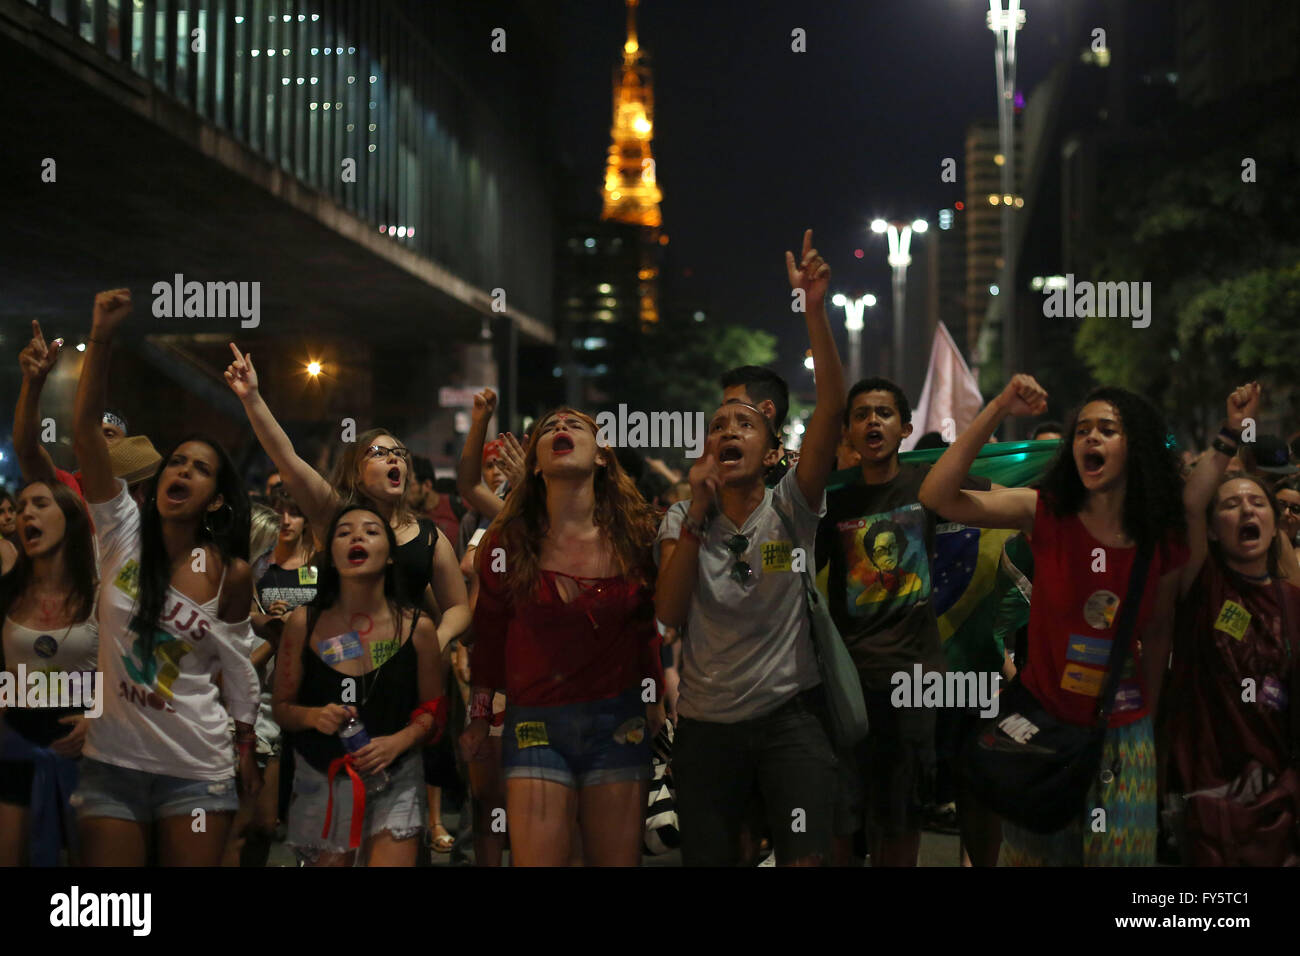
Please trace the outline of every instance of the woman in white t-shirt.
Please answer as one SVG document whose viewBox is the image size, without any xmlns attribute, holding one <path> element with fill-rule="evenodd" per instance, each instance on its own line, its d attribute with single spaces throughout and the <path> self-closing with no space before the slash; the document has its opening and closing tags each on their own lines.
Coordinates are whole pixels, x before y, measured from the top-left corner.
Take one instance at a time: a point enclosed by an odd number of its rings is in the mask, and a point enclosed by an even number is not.
<svg viewBox="0 0 1300 956">
<path fill-rule="evenodd" d="M 97 580 L 93 536 L 84 504 L 74 492 L 57 482 L 33 481 L 18 494 L 16 530 L 22 548 L 16 557 L 0 554 L 0 630 L 3 640 L 3 670 L 17 679 L 16 686 L 26 690 L 30 675 L 44 673 L 48 682 L 66 687 L 68 692 L 0 710 L 0 866 L 57 866 L 61 847 L 75 850 L 71 833 L 63 833 L 59 821 L 72 819 L 68 801 L 76 787 L 80 757 L 88 726 L 86 714 L 97 715 L 92 700 L 97 654 L 97 624 L 94 611 Z"/>
<path fill-rule="evenodd" d="M 121 288 L 96 296 L 92 328 L 76 398 L 74 444 L 100 550 L 99 665 L 105 684 L 103 715 L 91 723 L 76 797 L 84 862 L 93 866 L 145 866 L 153 844 L 161 866 L 218 865 L 236 806 L 236 769 L 241 792 L 255 793 L 261 785 L 253 751 L 259 684 L 251 659 L 251 573 L 246 559 L 249 537 L 249 503 L 236 470 L 218 443 L 202 437 L 187 438 L 166 454 L 138 510 L 122 480 L 114 479 L 101 426 L 112 337 L 131 309 L 130 291 Z M 227 719 L 236 721 L 236 747 L 231 748 Z"/>
</svg>

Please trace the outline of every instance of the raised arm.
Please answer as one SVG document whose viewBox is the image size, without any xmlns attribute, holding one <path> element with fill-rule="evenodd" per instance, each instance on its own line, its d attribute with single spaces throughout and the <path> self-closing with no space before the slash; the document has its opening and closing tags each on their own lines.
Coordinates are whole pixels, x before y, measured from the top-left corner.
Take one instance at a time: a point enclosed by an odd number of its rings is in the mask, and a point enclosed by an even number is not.
<svg viewBox="0 0 1300 956">
<path fill-rule="evenodd" d="M 55 467 L 53 461 L 39 439 L 39 399 L 46 379 L 61 354 L 63 340 L 59 337 L 47 346 L 38 321 L 32 320 L 32 339 L 19 355 L 22 382 L 14 417 L 13 443 L 20 470 L 25 481 L 43 481 L 50 482 L 55 480 Z"/>
<path fill-rule="evenodd" d="M 85 500 L 93 504 L 106 502 L 114 498 L 119 490 L 112 470 L 107 443 L 102 430 L 102 417 L 106 402 L 107 382 L 112 343 L 118 327 L 130 313 L 132 307 L 130 290 L 118 289 L 98 293 L 95 299 L 91 330 L 74 404 L 73 446 L 81 469 L 81 483 Z"/>
<path fill-rule="evenodd" d="M 835 464 L 836 450 L 841 434 L 841 419 L 845 402 L 845 386 L 842 367 L 830 327 L 825 301 L 831 275 L 830 268 L 812 245 L 812 229 L 807 229 L 804 235 L 802 252 L 797 268 L 794 254 L 785 253 L 788 276 L 792 289 L 804 290 L 805 318 L 816 373 L 816 406 L 804 435 L 795 479 L 808 506 L 816 511 L 820 504 L 828 477 Z"/>
<path fill-rule="evenodd" d="M 1019 374 L 1012 379 L 1001 394 L 992 401 L 944 453 L 930 470 L 919 491 L 919 499 L 924 506 L 951 521 L 975 527 L 1016 529 L 1031 535 L 1037 504 L 1037 491 L 1029 488 L 1002 488 L 986 491 L 962 489 L 963 484 L 976 457 L 1001 422 L 1010 415 L 1040 415 L 1046 408 L 1046 393 L 1030 375 Z"/>
<path fill-rule="evenodd" d="M 704 453 L 691 468 L 689 476 L 693 494 L 679 538 L 665 539 L 659 543 L 660 556 L 655 595 L 656 618 L 667 627 L 679 630 L 685 625 L 698 580 L 700 537 L 690 526 L 699 527 L 710 514 L 720 482 L 714 443 L 711 439 Z"/>
<path fill-rule="evenodd" d="M 1199 457 L 1184 483 L 1183 499 L 1187 528 L 1189 560 L 1179 571 L 1178 595 L 1181 599 L 1188 594 L 1200 571 L 1208 552 L 1207 510 L 1232 456 L 1213 447 Z M 1260 388 L 1259 383 L 1253 382 L 1233 391 L 1226 401 L 1227 417 L 1224 430 L 1230 433 L 1231 437 L 1223 436 L 1225 446 L 1235 447 L 1240 439 L 1244 419 L 1255 417 L 1259 406 Z"/>
<path fill-rule="evenodd" d="M 235 358 L 224 373 L 225 381 L 240 400 L 256 436 L 263 449 L 272 460 L 294 500 L 314 527 L 327 528 L 339 503 L 339 496 L 327 481 L 308 463 L 297 454 L 290 439 L 278 423 L 260 393 L 259 385 L 251 354 L 243 355 L 232 341 L 230 347 Z"/>
<path fill-rule="evenodd" d="M 489 388 L 474 396 L 471 425 L 457 467 L 457 488 L 463 500 L 477 513 L 490 519 L 495 518 L 504 505 L 493 489 L 489 489 L 482 479 L 482 459 L 488 426 L 497 406 L 498 396 Z"/>
</svg>

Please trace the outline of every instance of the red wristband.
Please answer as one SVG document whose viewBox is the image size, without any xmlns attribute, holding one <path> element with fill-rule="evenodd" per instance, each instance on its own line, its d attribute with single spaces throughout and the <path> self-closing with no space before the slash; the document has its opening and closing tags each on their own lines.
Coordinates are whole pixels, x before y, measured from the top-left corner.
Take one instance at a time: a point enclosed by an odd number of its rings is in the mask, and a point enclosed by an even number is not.
<svg viewBox="0 0 1300 956">
<path fill-rule="evenodd" d="M 433 735 L 430 742 L 437 742 L 442 736 L 445 730 L 447 718 L 448 699 L 445 695 L 434 700 L 424 702 L 411 713 L 409 720 L 413 722 L 426 713 L 432 717 L 432 723 L 431 730 Z"/>
</svg>

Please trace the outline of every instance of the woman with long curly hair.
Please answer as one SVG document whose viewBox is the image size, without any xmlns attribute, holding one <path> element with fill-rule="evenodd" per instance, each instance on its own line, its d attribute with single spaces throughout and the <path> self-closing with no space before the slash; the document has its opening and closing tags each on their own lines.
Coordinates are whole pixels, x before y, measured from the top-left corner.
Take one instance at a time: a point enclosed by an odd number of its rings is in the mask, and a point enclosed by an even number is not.
<svg viewBox="0 0 1300 956">
<path fill-rule="evenodd" d="M 596 421 L 579 411 L 564 407 L 542 417 L 527 446 L 524 483 L 513 489 L 478 548 L 481 586 L 474 617 L 475 642 L 471 652 L 472 694 L 469 725 L 461 739 L 467 760 L 477 760 L 488 736 L 493 691 L 504 688 L 507 700 L 503 752 L 512 861 L 517 865 L 564 865 L 570 860 L 571 824 L 576 819 L 588 865 L 638 865 L 650 758 L 649 743 L 662 724 L 660 641 L 654 622 L 652 545 L 656 531 L 654 514 L 609 448 L 598 445 Z"/>
<path fill-rule="evenodd" d="M 91 333 L 75 402 L 74 445 L 81 468 L 81 481 L 99 545 L 99 665 L 104 684 L 103 716 L 90 722 L 75 801 L 86 865 L 144 866 L 153 843 L 164 866 L 218 865 L 238 800 L 235 788 L 254 796 L 262 784 L 252 748 L 260 684 L 249 656 L 253 638 L 249 614 L 253 586 L 248 562 L 249 502 L 242 480 L 220 444 L 202 436 L 188 436 L 166 454 L 147 488 L 144 506 L 137 508 L 124 481 L 114 477 L 102 422 L 112 339 L 131 308 L 130 291 L 121 288 L 96 296 Z M 235 747 L 227 730 L 228 717 L 236 721 Z"/>
<path fill-rule="evenodd" d="M 1139 605 L 1127 660 L 1108 721 L 1102 759 L 1088 795 L 1089 812 L 1051 835 L 1038 835 L 1005 821 L 1002 865 L 1154 865 L 1157 833 L 1156 762 L 1152 723 L 1169 654 L 1179 570 L 1187 561 L 1182 487 L 1177 462 L 1167 447 L 1163 418 L 1144 398 L 1121 388 L 1094 389 L 1068 421 L 1071 444 L 1064 445 L 1039 487 L 967 491 L 960 487 L 980 449 L 1007 415 L 1040 415 L 1046 407 L 1046 391 L 1029 375 L 1017 375 L 938 461 L 920 489 L 921 503 L 953 521 L 976 527 L 1018 529 L 1026 535 L 1034 556 L 1035 576 L 1029 623 L 1027 659 L 1020 671 L 1024 687 L 1057 721 L 1092 727 L 1122 604 L 1135 599 Z M 1152 555 L 1142 595 L 1127 594 L 1130 571 L 1141 549 Z M 1098 833 L 1091 824 L 1097 807 L 1105 810 L 1106 827 Z"/>
</svg>

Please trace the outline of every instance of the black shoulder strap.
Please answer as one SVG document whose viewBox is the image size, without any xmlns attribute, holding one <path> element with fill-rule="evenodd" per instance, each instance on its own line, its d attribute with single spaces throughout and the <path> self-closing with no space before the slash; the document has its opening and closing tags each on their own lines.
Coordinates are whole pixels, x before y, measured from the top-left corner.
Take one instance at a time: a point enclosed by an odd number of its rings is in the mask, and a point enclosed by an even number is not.
<svg viewBox="0 0 1300 956">
<path fill-rule="evenodd" d="M 1096 722 L 1098 729 L 1105 730 L 1112 709 L 1122 675 L 1123 666 L 1129 655 L 1132 634 L 1144 595 L 1147 573 L 1153 550 L 1152 545 L 1140 545 L 1134 560 L 1126 592 L 1121 601 L 1120 614 L 1107 665 L 1108 669 L 1103 691 L 1099 698 Z"/>
<path fill-rule="evenodd" d="M 1292 626 L 1285 584 L 1283 578 L 1274 578 L 1275 597 L 1278 602 L 1281 618 L 1282 638 L 1286 653 L 1286 672 L 1289 678 L 1288 692 L 1293 696 L 1300 690 L 1300 661 L 1293 656 Z M 1292 763 L 1300 763 L 1300 701 L 1293 701 L 1289 708 L 1290 729 L 1292 741 Z"/>
</svg>

